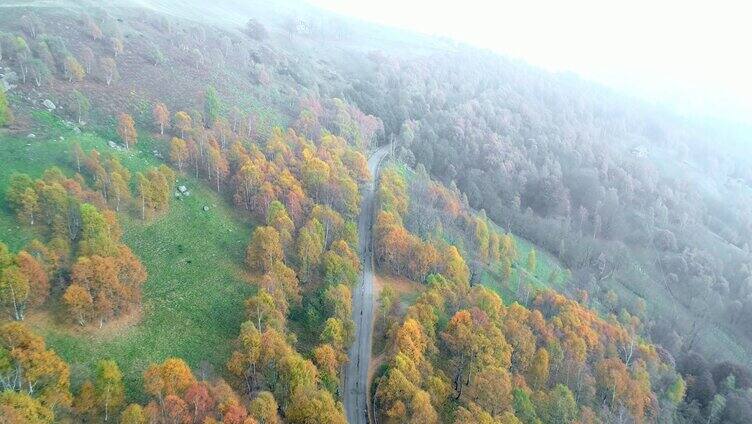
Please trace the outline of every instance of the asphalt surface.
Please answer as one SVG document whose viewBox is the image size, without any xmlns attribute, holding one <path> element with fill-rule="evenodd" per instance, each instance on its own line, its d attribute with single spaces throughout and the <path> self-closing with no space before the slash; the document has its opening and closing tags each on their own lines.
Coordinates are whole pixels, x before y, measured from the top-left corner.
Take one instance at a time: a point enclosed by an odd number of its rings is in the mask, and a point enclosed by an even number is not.
<svg viewBox="0 0 752 424">
<path fill-rule="evenodd" d="M 372 181 L 366 184 L 361 193 L 361 210 L 358 223 L 360 256 L 362 260 L 362 271 L 361 278 L 353 293 L 353 306 L 352 311 L 355 324 L 355 340 L 348 352 L 348 362 L 344 371 L 343 400 L 348 422 L 352 424 L 365 424 L 369 423 L 367 409 L 369 393 L 368 371 L 370 363 L 372 344 L 374 299 L 373 284 L 373 267 L 372 230 L 374 220 L 375 202 L 375 183 L 377 179 L 378 167 L 381 161 L 389 151 L 390 145 L 377 149 L 368 159 L 368 166 L 372 176 Z"/>
</svg>

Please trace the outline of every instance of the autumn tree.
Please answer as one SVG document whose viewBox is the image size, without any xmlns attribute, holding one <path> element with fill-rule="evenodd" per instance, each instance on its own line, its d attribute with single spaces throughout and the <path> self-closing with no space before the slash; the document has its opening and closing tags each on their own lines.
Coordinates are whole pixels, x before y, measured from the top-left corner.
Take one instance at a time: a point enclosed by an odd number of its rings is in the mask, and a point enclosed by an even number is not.
<svg viewBox="0 0 752 424">
<path fill-rule="evenodd" d="M 297 246 L 297 255 L 300 265 L 301 280 L 305 281 L 310 281 L 314 274 L 318 265 L 324 250 L 324 230 L 322 224 L 314 218 L 307 223 L 299 232 L 296 244 Z"/>
<path fill-rule="evenodd" d="M 195 383 L 188 388 L 183 396 L 189 410 L 192 415 L 195 422 L 202 422 L 209 417 L 216 403 L 216 400 L 212 393 L 212 389 L 209 384 L 204 381 L 200 381 Z"/>
<path fill-rule="evenodd" d="M 69 55 L 66 57 L 64 65 L 65 74 L 70 83 L 74 81 L 81 82 L 85 75 L 85 70 L 75 57 Z"/>
<path fill-rule="evenodd" d="M 137 133 L 133 119 L 129 114 L 125 113 L 120 113 L 118 117 L 118 124 L 117 131 L 121 139 L 125 144 L 127 150 L 130 145 L 137 143 Z"/>
<path fill-rule="evenodd" d="M 246 309 L 248 317 L 251 321 L 255 323 L 257 328 L 263 331 L 268 326 L 279 330 L 283 330 L 285 325 L 285 317 L 273 296 L 262 286 L 257 293 L 246 300 Z"/>
<path fill-rule="evenodd" d="M 81 385 L 73 401 L 72 407 L 76 414 L 81 418 L 86 418 L 91 419 L 96 412 L 96 397 L 93 383 L 87 379 Z"/>
<path fill-rule="evenodd" d="M 180 130 L 180 138 L 183 139 L 185 138 L 185 132 L 190 131 L 192 127 L 192 120 L 191 116 L 187 113 L 183 111 L 179 111 L 175 113 L 173 120 L 175 127 Z"/>
<path fill-rule="evenodd" d="M 137 404 L 130 404 L 123 410 L 120 416 L 120 424 L 145 424 L 147 423 L 145 415 L 141 406 Z"/>
<path fill-rule="evenodd" d="M 8 423 L 49 424 L 53 422 L 54 414 L 50 409 L 44 406 L 36 399 L 26 393 L 6 390 L 0 393 L 0 422 Z"/>
<path fill-rule="evenodd" d="M 147 393 L 158 398 L 160 402 L 164 402 L 167 396 L 182 396 L 196 381 L 190 369 L 183 359 L 176 358 L 170 358 L 159 364 L 153 364 L 144 372 L 144 388 Z"/>
<path fill-rule="evenodd" d="M 141 297 L 141 288 L 147 277 L 147 273 L 139 261 L 126 246 L 121 245 L 117 249 L 114 257 L 88 256 L 80 256 L 71 269 L 71 283 L 63 296 L 63 300 L 73 318 L 83 325 L 91 318 L 98 319 L 100 328 L 107 319 L 127 312 L 140 303 Z"/>
<path fill-rule="evenodd" d="M 262 347 L 262 334 L 256 325 L 253 321 L 246 321 L 241 325 L 240 332 L 238 339 L 238 348 L 233 353 L 227 364 L 228 370 L 243 382 L 246 392 L 250 393 L 255 389 L 261 362 Z"/>
<path fill-rule="evenodd" d="M 181 397 L 174 395 L 167 395 L 164 399 L 162 403 L 163 414 L 167 422 L 172 423 L 186 423 L 190 422 L 190 415 L 187 404 Z"/>
<path fill-rule="evenodd" d="M 18 268 L 21 278 L 26 278 L 28 293 L 24 302 L 18 304 L 22 313 L 31 307 L 38 306 L 44 303 L 49 296 L 50 288 L 48 275 L 42 264 L 34 257 L 26 251 L 20 251 L 15 258 L 15 264 Z M 9 284 L 7 281 L 2 284 Z"/>
<path fill-rule="evenodd" d="M 102 73 L 102 77 L 105 81 L 108 86 L 113 82 L 118 79 L 119 73 L 118 75 L 117 64 L 113 58 L 105 57 L 100 60 L 99 66 Z"/>
<path fill-rule="evenodd" d="M 4 268 L 0 272 L 0 300 L 5 308 L 9 310 L 11 318 L 18 321 L 23 320 L 25 312 L 25 307 L 30 293 L 28 278 L 21 271 L 18 266 L 12 265 Z"/>
<path fill-rule="evenodd" d="M 533 388 L 539 389 L 545 386 L 549 378 L 549 356 L 548 351 L 544 348 L 540 348 L 536 352 L 532 360 L 531 366 L 529 370 L 529 381 Z"/>
<path fill-rule="evenodd" d="M 211 170 L 210 178 L 215 179 L 217 191 L 220 191 L 220 184 L 229 173 L 229 167 L 226 159 L 220 150 L 217 146 L 210 146 L 207 150 L 207 156 L 208 160 L 207 162 Z"/>
<path fill-rule="evenodd" d="M 173 163 L 177 165 L 180 172 L 182 172 L 183 165 L 185 164 L 189 156 L 189 152 L 187 146 L 186 141 L 180 138 L 173 137 L 170 142 L 170 159 Z"/>
<path fill-rule="evenodd" d="M 104 422 L 108 421 L 112 412 L 122 405 L 124 398 L 124 386 L 122 380 L 122 374 L 117 364 L 112 360 L 100 360 L 97 364 L 95 375 L 95 382 L 94 384 L 97 403 L 104 412 Z"/>
<path fill-rule="evenodd" d="M 344 414 L 342 404 L 335 401 L 331 393 L 325 390 L 306 387 L 299 387 L 293 392 L 291 401 L 285 411 L 285 415 L 289 423 L 294 424 L 314 423 L 329 424 L 345 424 L 347 421 Z"/>
<path fill-rule="evenodd" d="M 470 383 L 463 395 L 480 406 L 485 410 L 496 416 L 500 414 L 511 406 L 512 402 L 512 379 L 508 371 L 501 367 L 497 366 L 488 366 L 474 372 L 470 378 Z"/>
<path fill-rule="evenodd" d="M 249 409 L 250 415 L 254 418 L 261 424 L 281 424 L 282 421 L 278 414 L 278 405 L 271 392 L 262 391 L 257 394 L 255 398 L 251 401 Z"/>
<path fill-rule="evenodd" d="M 33 333 L 21 323 L 14 322 L 3 324 L 0 328 L 0 351 L 3 359 L 0 363 L 0 385 L 4 391 L 2 396 L 8 396 L 12 393 L 23 394 L 36 401 L 51 414 L 56 408 L 71 406 L 71 395 L 69 387 L 69 367 L 54 351 L 47 349 L 43 338 Z M 0 404 L 5 404 L 1 399 Z"/>
<path fill-rule="evenodd" d="M 150 214 L 164 212 L 169 206 L 175 174 L 170 168 L 165 165 L 161 165 L 157 167 L 150 168 L 145 175 L 141 173 L 136 173 L 136 183 L 138 198 L 141 204 L 142 215 L 142 219 L 146 219 L 148 210 Z"/>
<path fill-rule="evenodd" d="M 501 258 L 501 240 L 499 234 L 495 231 L 491 231 L 489 237 L 489 259 L 494 263 L 498 262 Z"/>
<path fill-rule="evenodd" d="M 284 247 L 288 247 L 292 241 L 293 233 L 295 229 L 293 221 L 289 216 L 285 207 L 282 203 L 277 200 L 273 200 L 267 209 L 266 221 L 266 225 L 273 227 L 277 230 L 280 235 L 280 239 Z"/>
<path fill-rule="evenodd" d="M 63 303 L 78 323 L 79 325 L 83 326 L 88 321 L 89 317 L 92 313 L 93 307 L 93 299 L 89 291 L 84 287 L 78 284 L 71 284 L 66 290 L 62 297 Z"/>
<path fill-rule="evenodd" d="M 279 233 L 274 227 L 267 226 L 265 227 L 258 227 L 255 229 L 250 242 L 246 251 L 246 264 L 252 271 L 260 273 L 265 273 L 271 270 L 274 262 L 284 260 L 284 255 L 281 241 Z"/>
<path fill-rule="evenodd" d="M 81 58 L 87 74 L 92 74 L 92 67 L 96 64 L 95 58 L 96 60 L 93 50 L 88 46 L 84 46 L 81 51 Z"/>
<path fill-rule="evenodd" d="M 170 115 L 166 105 L 163 103 L 159 102 L 155 104 L 152 112 L 154 121 L 156 126 L 160 128 L 160 135 L 163 135 L 165 126 L 168 125 Z"/>
<path fill-rule="evenodd" d="M 443 253 L 443 262 L 444 268 L 442 272 L 449 279 L 459 283 L 465 283 L 469 282 L 469 269 L 464 260 L 455 246 L 448 246 Z"/>
<path fill-rule="evenodd" d="M 81 228 L 80 240 L 78 244 L 78 252 L 79 256 L 88 256 L 96 254 L 106 256 L 111 256 L 117 254 L 117 239 L 113 238 L 113 234 L 117 234 L 118 230 L 112 228 L 117 223 L 112 223 L 107 220 L 106 215 L 101 212 L 94 206 L 90 204 L 85 203 L 80 206 Z"/>
<path fill-rule="evenodd" d="M 110 192 L 115 201 L 115 211 L 119 212 L 122 203 L 128 202 L 131 198 L 131 194 L 129 186 L 130 177 L 130 173 L 125 167 L 121 167 L 118 169 L 109 169 L 110 188 Z M 116 161 L 112 160 L 111 163 Z"/>
</svg>

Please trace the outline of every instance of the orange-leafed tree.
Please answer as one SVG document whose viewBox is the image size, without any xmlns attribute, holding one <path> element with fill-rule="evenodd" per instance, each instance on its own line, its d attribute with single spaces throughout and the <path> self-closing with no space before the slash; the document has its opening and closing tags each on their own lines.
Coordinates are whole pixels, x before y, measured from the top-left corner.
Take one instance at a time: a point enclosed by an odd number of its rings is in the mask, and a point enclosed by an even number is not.
<svg viewBox="0 0 752 424">
<path fill-rule="evenodd" d="M 76 284 L 71 284 L 66 290 L 62 298 L 64 304 L 70 313 L 81 326 L 85 325 L 91 315 L 93 307 L 93 300 L 89 291 L 83 286 Z"/>
<path fill-rule="evenodd" d="M 153 364 L 148 368 L 144 374 L 144 388 L 147 393 L 158 398 L 161 401 L 165 401 L 167 396 L 181 396 L 197 381 L 185 361 L 179 358 L 170 358 L 159 364 Z"/>
<path fill-rule="evenodd" d="M 229 168 L 228 163 L 218 146 L 210 145 L 208 149 L 208 163 L 211 170 L 210 178 L 215 180 L 217 191 L 219 191 L 221 182 L 223 181 L 229 173 Z"/>
<path fill-rule="evenodd" d="M 231 373 L 242 381 L 247 393 L 251 393 L 255 389 L 256 385 L 257 373 L 260 372 L 259 365 L 260 365 L 262 349 L 262 335 L 253 321 L 246 321 L 241 326 L 240 333 L 238 339 L 238 347 L 233 353 L 227 364 L 227 368 Z"/>
<path fill-rule="evenodd" d="M 120 113 L 118 117 L 118 124 L 117 131 L 121 139 L 125 144 L 127 150 L 131 145 L 135 145 L 137 142 L 137 132 L 135 126 L 134 120 L 129 114 L 125 113 Z"/>
<path fill-rule="evenodd" d="M 210 386 L 206 382 L 202 381 L 200 382 L 196 382 L 187 389 L 183 397 L 194 420 L 194 422 L 205 422 L 206 417 L 211 413 L 216 401 L 212 395 Z"/>
<path fill-rule="evenodd" d="M 73 401 L 73 409 L 78 416 L 83 419 L 92 419 L 97 407 L 94 386 L 91 380 L 87 379 L 80 387 Z"/>
<path fill-rule="evenodd" d="M 170 115 L 166 105 L 163 103 L 159 102 L 155 104 L 152 112 L 155 124 L 160 130 L 160 135 L 163 135 L 165 126 L 169 124 Z"/>
<path fill-rule="evenodd" d="M 43 304 L 49 296 L 50 288 L 48 275 L 43 266 L 39 261 L 26 251 L 20 251 L 16 257 L 16 263 L 22 274 L 26 276 L 29 288 L 28 306 L 37 306 Z"/>
<path fill-rule="evenodd" d="M 3 359 L 4 365 L 0 369 L 0 377 L 4 383 L 4 393 L 13 392 L 23 393 L 34 398 L 44 407 L 52 411 L 57 408 L 70 406 L 72 398 L 70 391 L 69 377 L 70 373 L 68 366 L 54 351 L 47 349 L 43 338 L 33 333 L 21 323 L 13 322 L 0 325 L 0 352 L 4 352 Z"/>
<path fill-rule="evenodd" d="M 186 424 L 192 422 L 188 406 L 184 400 L 178 396 L 174 395 L 167 395 L 163 401 L 163 413 L 167 423 Z"/>
</svg>

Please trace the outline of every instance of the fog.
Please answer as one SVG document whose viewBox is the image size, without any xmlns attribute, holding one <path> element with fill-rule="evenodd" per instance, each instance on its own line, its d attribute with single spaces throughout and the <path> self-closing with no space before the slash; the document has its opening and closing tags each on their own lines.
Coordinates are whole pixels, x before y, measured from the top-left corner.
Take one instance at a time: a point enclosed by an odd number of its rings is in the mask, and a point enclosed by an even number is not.
<svg viewBox="0 0 752 424">
<path fill-rule="evenodd" d="M 419 32 L 443 36 L 499 52 L 553 71 L 572 71 L 586 78 L 617 89 L 623 93 L 668 106 L 685 115 L 703 116 L 752 123 L 752 57 L 748 54 L 752 28 L 748 23 L 749 6 L 741 2 L 683 2 L 676 0 L 657 2 L 642 0 L 627 2 L 607 2 L 592 0 L 577 0 L 569 2 L 551 2 L 536 0 L 526 2 L 469 0 L 461 2 L 449 2 L 385 0 L 371 3 L 342 0 L 309 0 L 314 4 L 346 15 Z"/>
</svg>

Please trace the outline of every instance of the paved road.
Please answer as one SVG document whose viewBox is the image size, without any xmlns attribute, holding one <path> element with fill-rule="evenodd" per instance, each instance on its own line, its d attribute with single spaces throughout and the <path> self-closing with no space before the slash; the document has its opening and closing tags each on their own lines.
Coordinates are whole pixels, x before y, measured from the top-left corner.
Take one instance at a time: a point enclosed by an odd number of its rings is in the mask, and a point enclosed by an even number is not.
<svg viewBox="0 0 752 424">
<path fill-rule="evenodd" d="M 374 152 L 368 160 L 368 164 L 373 180 L 364 187 L 361 194 L 361 209 L 358 226 L 360 238 L 359 242 L 360 256 L 362 260 L 362 276 L 353 294 L 353 319 L 355 323 L 355 340 L 348 352 L 349 361 L 345 368 L 343 400 L 347 416 L 348 422 L 352 424 L 368 424 L 367 403 L 369 394 L 368 379 L 368 372 L 371 355 L 373 324 L 372 320 L 374 303 L 373 279 L 372 229 L 374 218 L 375 200 L 374 187 L 380 162 L 389 151 L 389 145 L 380 148 Z"/>
</svg>

